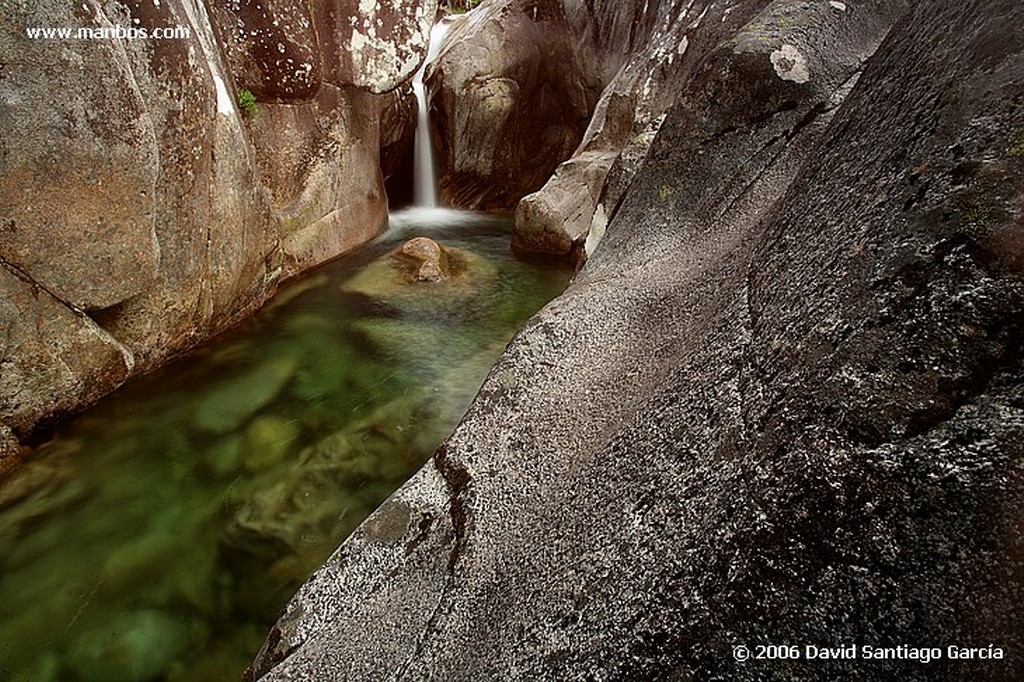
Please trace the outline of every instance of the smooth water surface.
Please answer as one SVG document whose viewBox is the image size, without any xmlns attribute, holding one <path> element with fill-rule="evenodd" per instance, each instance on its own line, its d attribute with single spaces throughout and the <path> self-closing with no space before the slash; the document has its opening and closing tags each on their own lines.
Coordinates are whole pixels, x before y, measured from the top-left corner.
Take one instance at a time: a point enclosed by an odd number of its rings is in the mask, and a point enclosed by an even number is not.
<svg viewBox="0 0 1024 682">
<path fill-rule="evenodd" d="M 458 421 L 503 346 L 526 319 L 563 289 L 571 273 L 512 259 L 508 247 L 508 224 L 495 219 L 437 210 L 396 215 L 386 236 L 284 288 L 273 302 L 245 324 L 184 359 L 132 383 L 71 423 L 0 486 L 0 680 L 233 680 L 241 677 L 282 605 L 343 538 L 422 464 Z M 464 272 L 454 281 L 434 285 L 406 283 L 389 252 L 408 238 L 423 234 L 454 250 Z"/>
</svg>

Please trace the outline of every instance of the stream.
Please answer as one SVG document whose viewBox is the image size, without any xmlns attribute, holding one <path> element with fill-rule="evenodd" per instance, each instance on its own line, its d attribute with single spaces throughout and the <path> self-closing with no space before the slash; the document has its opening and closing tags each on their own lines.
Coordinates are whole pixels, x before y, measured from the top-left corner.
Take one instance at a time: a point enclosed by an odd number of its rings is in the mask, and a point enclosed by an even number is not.
<svg viewBox="0 0 1024 682">
<path fill-rule="evenodd" d="M 132 382 L 69 423 L 0 484 L 0 680 L 42 682 L 53 680 L 237 680 L 251 661 L 279 611 L 304 580 L 365 517 L 421 466 L 458 422 L 504 345 L 529 317 L 566 287 L 571 270 L 517 260 L 510 255 L 507 219 L 421 208 L 392 216 L 390 231 L 375 241 L 282 287 L 274 300 L 246 322 L 184 358 Z M 405 240 L 423 234 L 456 252 L 465 272 L 441 284 L 406 284 L 388 254 Z"/>
</svg>

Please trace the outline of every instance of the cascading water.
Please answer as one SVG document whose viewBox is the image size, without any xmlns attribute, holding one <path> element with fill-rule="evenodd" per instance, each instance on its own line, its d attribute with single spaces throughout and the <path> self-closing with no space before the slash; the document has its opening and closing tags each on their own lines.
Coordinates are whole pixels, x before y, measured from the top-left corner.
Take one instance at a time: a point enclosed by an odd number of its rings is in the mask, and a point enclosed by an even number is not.
<svg viewBox="0 0 1024 682">
<path fill-rule="evenodd" d="M 448 28 L 450 21 L 442 20 L 434 25 L 431 31 L 428 52 L 423 64 L 412 80 L 419 110 L 415 141 L 414 164 L 414 202 L 417 207 L 436 207 L 438 203 L 433 152 L 430 135 L 428 105 L 424 81 L 427 68 L 436 57 Z"/>
</svg>

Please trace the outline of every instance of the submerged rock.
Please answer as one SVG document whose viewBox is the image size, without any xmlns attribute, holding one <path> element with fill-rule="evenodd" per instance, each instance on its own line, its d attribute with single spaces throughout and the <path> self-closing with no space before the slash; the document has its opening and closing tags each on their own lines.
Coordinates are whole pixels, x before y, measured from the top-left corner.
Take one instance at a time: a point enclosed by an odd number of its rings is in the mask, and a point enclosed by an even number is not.
<svg viewBox="0 0 1024 682">
<path fill-rule="evenodd" d="M 297 362 L 292 358 L 285 357 L 265 362 L 246 374 L 228 380 L 199 402 L 196 408 L 194 423 L 201 430 L 216 434 L 225 434 L 238 428 L 252 416 L 272 401 L 290 381 L 297 367 Z"/>
<path fill-rule="evenodd" d="M 188 644 L 188 630 L 181 620 L 161 611 L 147 609 L 117 613 L 102 622 L 96 624 L 77 639 L 68 652 L 68 666 L 81 680 L 89 682 L 131 682 L 153 679 L 164 672 L 172 661 L 184 651 Z"/>
<path fill-rule="evenodd" d="M 240 465 L 243 448 L 243 439 L 241 435 L 233 433 L 211 445 L 204 452 L 200 463 L 204 471 L 218 478 L 225 477 L 236 473 Z"/>
<path fill-rule="evenodd" d="M 254 419 L 245 430 L 243 462 L 246 470 L 254 472 L 269 468 L 280 462 L 293 447 L 301 432 L 301 428 L 296 420 L 267 415 Z"/>
</svg>

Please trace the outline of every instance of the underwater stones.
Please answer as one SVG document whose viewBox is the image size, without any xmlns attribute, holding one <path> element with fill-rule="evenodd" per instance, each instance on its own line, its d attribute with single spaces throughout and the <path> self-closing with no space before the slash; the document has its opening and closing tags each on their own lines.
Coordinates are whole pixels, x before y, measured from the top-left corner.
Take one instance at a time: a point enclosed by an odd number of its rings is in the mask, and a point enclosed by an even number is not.
<svg viewBox="0 0 1024 682">
<path fill-rule="evenodd" d="M 102 573 L 102 586 L 105 593 L 114 594 L 129 592 L 136 589 L 143 584 L 152 581 L 160 574 L 163 567 L 173 564 L 173 559 L 182 549 L 180 537 L 175 533 L 164 531 L 156 531 L 151 528 L 137 540 L 124 544 L 109 554 L 103 562 Z"/>
<path fill-rule="evenodd" d="M 401 257 L 414 263 L 416 267 L 414 277 L 416 282 L 438 282 L 448 279 L 450 275 L 446 251 L 434 241 L 425 237 L 416 237 L 406 242 L 396 253 Z"/>
<path fill-rule="evenodd" d="M 273 556 L 278 562 L 285 553 L 302 554 L 302 548 L 315 537 L 332 544 L 349 509 L 354 507 L 353 517 L 361 518 L 369 510 L 356 491 L 364 487 L 372 487 L 379 482 L 399 479 L 410 474 L 433 445 L 434 434 L 415 427 L 426 417 L 416 399 L 396 401 L 377 410 L 368 417 L 309 446 L 296 455 L 294 465 L 277 474 L 271 483 L 250 492 L 240 500 L 223 539 L 224 543 L 235 551 L 255 556 Z"/>
<path fill-rule="evenodd" d="M 28 666 L 16 672 L 10 680 L 12 682 L 59 682 L 60 678 L 60 662 L 58 656 L 53 651 L 48 651 L 44 655 L 40 656 Z"/>
<path fill-rule="evenodd" d="M 81 680 L 92 682 L 132 682 L 154 678 L 161 674 L 175 658 L 181 654 L 188 644 L 188 629 L 182 621 L 157 609 L 119 612 L 107 620 L 96 624 L 73 643 L 68 654 L 68 664 Z"/>
<path fill-rule="evenodd" d="M 281 461 L 301 432 L 299 424 L 294 420 L 269 415 L 256 418 L 246 427 L 242 459 L 246 471 L 255 472 L 269 468 Z"/>
<path fill-rule="evenodd" d="M 216 477 L 221 477 L 234 473 L 239 467 L 243 445 L 243 438 L 236 434 L 232 434 L 208 447 L 201 460 L 201 465 L 204 471 Z"/>
<path fill-rule="evenodd" d="M 292 358 L 279 358 L 262 364 L 251 371 L 227 381 L 201 401 L 197 408 L 194 423 L 201 430 L 218 434 L 223 434 L 234 430 L 243 424 L 253 415 L 271 402 L 291 379 L 298 363 Z"/>
<path fill-rule="evenodd" d="M 305 449 L 296 458 L 296 465 L 279 474 L 271 484 L 252 491 L 240 500 L 226 531 L 224 540 L 227 545 L 248 554 L 263 555 L 269 551 L 277 556 L 283 551 L 295 551 L 302 546 L 302 538 L 305 533 L 330 524 L 337 516 L 340 503 L 334 495 L 322 494 L 326 488 L 336 489 L 352 482 L 356 483 L 370 472 L 372 463 L 354 460 L 355 453 L 345 433 L 336 433 Z"/>
</svg>

